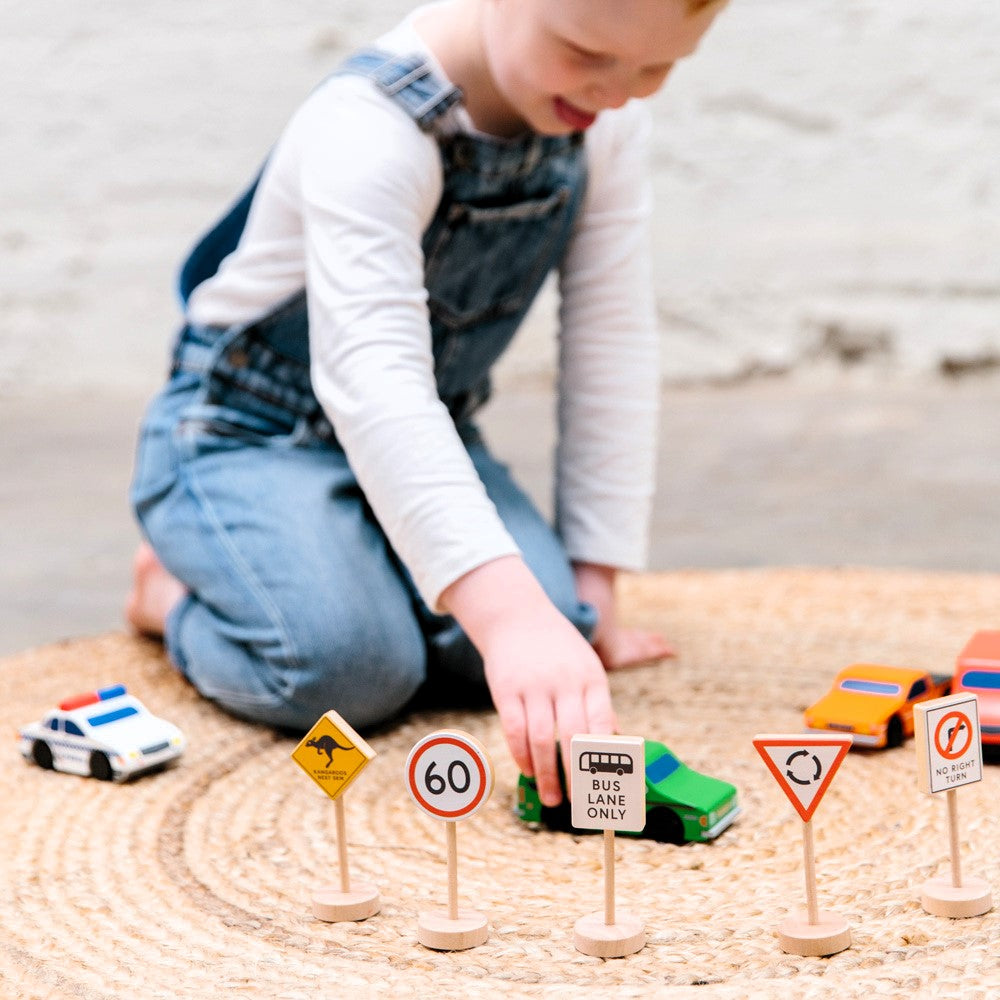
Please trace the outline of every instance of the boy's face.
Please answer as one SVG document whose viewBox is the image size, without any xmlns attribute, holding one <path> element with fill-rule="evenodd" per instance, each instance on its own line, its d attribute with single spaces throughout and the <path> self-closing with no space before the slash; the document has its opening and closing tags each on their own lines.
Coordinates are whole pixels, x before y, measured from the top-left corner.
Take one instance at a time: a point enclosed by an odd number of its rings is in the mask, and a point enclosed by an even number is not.
<svg viewBox="0 0 1000 1000">
<path fill-rule="evenodd" d="M 586 129 L 602 110 L 619 107 L 632 97 L 646 97 L 659 90 L 674 63 L 693 53 L 723 3 L 690 14 L 685 0 L 484 0 L 483 39 L 489 69 L 498 92 L 508 108 L 511 125 L 524 124 L 541 134 L 558 135 Z"/>
</svg>

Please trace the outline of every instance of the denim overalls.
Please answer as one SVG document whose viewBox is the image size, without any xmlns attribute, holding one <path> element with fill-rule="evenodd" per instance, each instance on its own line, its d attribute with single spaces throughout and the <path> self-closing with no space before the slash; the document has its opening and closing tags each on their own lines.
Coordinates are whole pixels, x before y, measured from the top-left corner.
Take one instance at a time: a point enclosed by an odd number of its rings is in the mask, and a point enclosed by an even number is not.
<svg viewBox="0 0 1000 1000">
<path fill-rule="evenodd" d="M 380 529 L 311 387 L 304 289 L 261 319 L 224 329 L 184 326 L 176 348 L 170 382 L 149 408 L 142 430 L 131 497 L 141 526 L 165 567 L 189 588 L 189 594 L 169 615 L 165 639 L 170 657 L 201 692 L 235 714 L 273 725 L 304 728 L 332 706 L 357 727 L 377 723 L 398 712 L 426 680 L 482 684 L 482 661 L 453 619 L 430 612 Z M 513 336 L 548 272 L 561 261 L 583 195 L 587 173 L 581 137 L 526 136 L 511 142 L 437 133 L 437 121 L 461 96 L 455 88 L 436 79 L 420 56 L 398 57 L 370 49 L 351 58 L 338 72 L 363 74 L 438 139 L 444 170 L 444 194 L 423 239 L 436 383 L 491 500 L 549 597 L 587 635 L 595 624 L 593 609 L 576 601 L 571 569 L 558 537 L 480 440 L 471 418 L 489 395 L 489 369 Z M 213 273 L 239 240 L 257 182 L 197 245 L 180 271 L 181 300 Z"/>
</svg>

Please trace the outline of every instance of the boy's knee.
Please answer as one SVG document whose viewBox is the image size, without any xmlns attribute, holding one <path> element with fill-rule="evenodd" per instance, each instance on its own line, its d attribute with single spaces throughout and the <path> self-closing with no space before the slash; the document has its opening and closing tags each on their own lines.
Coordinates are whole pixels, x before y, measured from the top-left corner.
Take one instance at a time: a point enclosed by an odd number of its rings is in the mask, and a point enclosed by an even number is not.
<svg viewBox="0 0 1000 1000">
<path fill-rule="evenodd" d="M 202 693 L 233 714 L 259 723 L 293 729 L 309 729 L 325 711 L 336 710 L 353 726 L 366 726 L 388 720 L 407 704 L 424 679 L 426 654 L 422 636 L 413 619 L 387 617 L 376 622 L 357 620 L 350 624 L 334 615 L 300 615 L 279 629 L 272 627 L 241 628 L 237 635 L 197 601 L 189 599 L 168 630 L 168 647 L 179 668 Z"/>
<path fill-rule="evenodd" d="M 362 727 L 384 722 L 400 712 L 411 699 L 424 679 L 426 668 L 425 646 L 419 629 L 400 624 L 399 628 L 353 629 L 326 636 L 325 641 L 313 641 L 306 656 L 300 649 L 288 676 L 287 699 L 289 708 L 296 718 L 293 724 L 303 728 L 310 727 L 325 711 L 336 710 L 351 726 Z"/>
</svg>

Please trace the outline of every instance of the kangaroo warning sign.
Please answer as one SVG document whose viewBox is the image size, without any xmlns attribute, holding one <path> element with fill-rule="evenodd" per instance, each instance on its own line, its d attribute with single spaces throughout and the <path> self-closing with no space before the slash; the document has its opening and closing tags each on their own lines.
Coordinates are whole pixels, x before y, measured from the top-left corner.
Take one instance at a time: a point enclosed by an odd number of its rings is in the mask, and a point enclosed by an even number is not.
<svg viewBox="0 0 1000 1000">
<path fill-rule="evenodd" d="M 334 711 L 327 711 L 315 724 L 292 753 L 292 758 L 323 790 L 332 799 L 337 799 L 370 761 L 376 756 L 376 752 Z"/>
<path fill-rule="evenodd" d="M 757 735 L 752 741 L 759 754 L 804 822 L 809 821 L 853 742 L 850 736 Z"/>
<path fill-rule="evenodd" d="M 572 819 L 573 826 L 582 829 L 641 831 L 646 824 L 644 739 L 640 737 L 577 735 L 571 739 L 571 774 L 570 778 Z"/>
<path fill-rule="evenodd" d="M 982 780 L 982 754 L 978 714 L 978 697 L 973 693 L 964 692 L 914 705 L 914 725 L 918 764 L 918 780 L 920 789 L 931 795 Z"/>
</svg>

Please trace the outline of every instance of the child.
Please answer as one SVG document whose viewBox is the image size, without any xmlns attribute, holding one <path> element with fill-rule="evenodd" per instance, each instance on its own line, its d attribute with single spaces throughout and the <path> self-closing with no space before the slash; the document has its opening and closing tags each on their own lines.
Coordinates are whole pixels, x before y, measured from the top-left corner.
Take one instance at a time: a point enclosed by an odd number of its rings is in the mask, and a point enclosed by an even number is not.
<svg viewBox="0 0 1000 1000">
<path fill-rule="evenodd" d="M 536 777 L 543 803 L 559 803 L 554 740 L 616 729 L 605 670 L 671 654 L 660 635 L 619 627 L 612 598 L 615 569 L 642 566 L 652 485 L 658 375 L 647 249 L 649 204 L 645 170 L 646 116 L 635 100 L 657 92 L 676 61 L 692 53 L 722 4 L 713 0 L 448 0 L 419 9 L 371 49 L 357 54 L 308 98 L 281 136 L 256 183 L 195 249 L 180 273 L 185 315 L 169 381 L 143 422 L 132 496 L 148 544 L 140 549 L 128 615 L 136 628 L 164 635 L 171 658 L 200 691 L 234 714 L 275 725 L 305 728 L 332 706 L 358 727 L 396 714 L 426 679 L 486 682 L 517 766 Z M 551 268 L 559 268 L 561 300 L 556 529 L 548 526 L 481 441 L 472 418 L 489 394 L 489 373 Z"/>
</svg>

